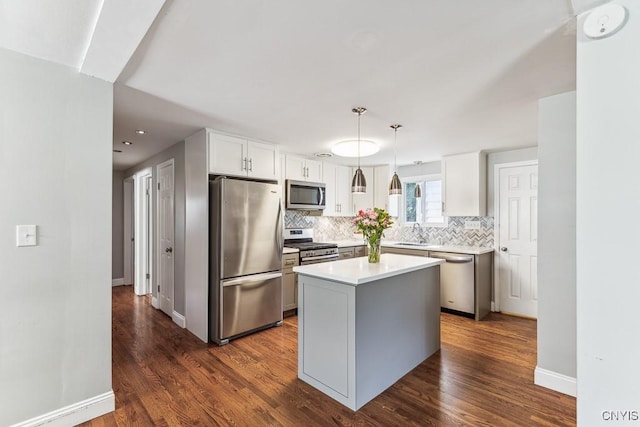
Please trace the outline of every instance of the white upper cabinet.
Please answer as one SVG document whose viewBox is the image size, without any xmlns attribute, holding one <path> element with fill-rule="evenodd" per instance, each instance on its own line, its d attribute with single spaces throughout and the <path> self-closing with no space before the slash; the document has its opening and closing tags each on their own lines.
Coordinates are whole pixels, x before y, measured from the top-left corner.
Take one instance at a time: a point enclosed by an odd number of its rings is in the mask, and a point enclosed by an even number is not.
<svg viewBox="0 0 640 427">
<path fill-rule="evenodd" d="M 443 157 L 442 163 L 443 199 L 443 216 L 486 216 L 486 154 L 479 152 L 470 153 Z"/>
<path fill-rule="evenodd" d="M 366 194 L 351 194 L 352 200 L 353 212 L 356 213 L 361 210 L 374 208 L 374 167 L 360 167 L 365 177 L 367 187 L 366 188 Z M 351 177 L 353 177 L 358 167 L 354 167 L 351 171 Z M 347 189 L 351 190 L 350 181 Z"/>
<path fill-rule="evenodd" d="M 285 175 L 286 179 L 315 182 L 322 182 L 322 162 L 303 158 L 298 156 L 287 154 L 285 157 Z"/>
<path fill-rule="evenodd" d="M 373 204 L 374 207 L 382 208 L 389 211 L 389 198 L 388 189 L 390 181 L 389 168 L 388 164 L 381 166 L 376 166 L 374 170 L 373 195 L 374 199 Z"/>
<path fill-rule="evenodd" d="M 278 146 L 271 144 L 249 140 L 238 137 L 207 131 L 209 150 L 209 174 L 241 176 L 273 180 L 279 180 L 279 163 Z"/>
<path fill-rule="evenodd" d="M 350 176 L 351 168 L 346 166 L 341 166 L 330 163 L 323 162 L 322 167 L 323 176 L 322 180 L 326 185 L 326 207 L 322 214 L 325 216 L 351 216 L 352 214 L 350 199 Z"/>
<path fill-rule="evenodd" d="M 390 180 L 389 172 L 390 170 L 388 165 L 384 165 L 373 167 L 361 167 L 366 179 L 367 187 L 365 194 L 351 194 L 352 199 L 353 213 L 357 213 L 358 210 L 377 207 L 389 211 L 389 201 L 388 188 Z M 347 185 L 350 193 L 351 179 L 355 173 L 356 168 L 352 168 L 350 178 Z"/>
</svg>

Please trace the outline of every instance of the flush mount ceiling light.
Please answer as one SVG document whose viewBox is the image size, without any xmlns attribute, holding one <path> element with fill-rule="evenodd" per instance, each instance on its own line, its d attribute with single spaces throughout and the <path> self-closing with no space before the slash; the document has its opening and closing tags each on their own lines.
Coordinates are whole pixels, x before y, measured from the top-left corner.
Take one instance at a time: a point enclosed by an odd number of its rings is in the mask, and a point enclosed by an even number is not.
<svg viewBox="0 0 640 427">
<path fill-rule="evenodd" d="M 324 152 L 318 152 L 313 154 L 316 155 L 314 156 L 321 158 L 329 158 L 333 156 L 333 154 L 332 153 Z"/>
<path fill-rule="evenodd" d="M 127 140 L 123 141 L 122 140 L 122 144 L 126 145 L 128 146 L 134 144 L 130 141 L 125 141 Z"/>
<path fill-rule="evenodd" d="M 139 135 L 143 135 L 146 134 L 146 131 L 141 129 L 137 129 L 136 128 L 135 133 Z"/>
<path fill-rule="evenodd" d="M 347 140 L 336 143 L 331 149 L 332 153 L 338 156 L 345 157 L 358 157 L 358 140 Z M 364 157 L 372 155 L 378 152 L 380 148 L 375 142 L 368 140 L 360 140 L 360 157 Z"/>
<path fill-rule="evenodd" d="M 583 26 L 583 30 L 586 36 L 593 39 L 597 39 L 607 37 L 614 34 L 622 28 L 626 22 L 627 11 L 624 7 L 618 4 L 607 4 L 596 8 L 590 13 L 584 22 Z"/>
<path fill-rule="evenodd" d="M 352 180 L 352 193 L 357 194 L 361 194 L 366 193 L 366 180 L 364 175 L 360 167 L 360 150 L 361 146 L 360 133 L 360 119 L 362 114 L 366 112 L 366 108 L 362 107 L 356 107 L 351 110 L 358 115 L 358 137 L 357 141 L 358 163 L 358 167 L 356 171 Z"/>
<path fill-rule="evenodd" d="M 402 184 L 397 174 L 397 129 L 403 126 L 399 124 L 394 124 L 389 126 L 394 130 L 394 173 L 389 186 L 389 195 L 402 195 Z"/>
</svg>

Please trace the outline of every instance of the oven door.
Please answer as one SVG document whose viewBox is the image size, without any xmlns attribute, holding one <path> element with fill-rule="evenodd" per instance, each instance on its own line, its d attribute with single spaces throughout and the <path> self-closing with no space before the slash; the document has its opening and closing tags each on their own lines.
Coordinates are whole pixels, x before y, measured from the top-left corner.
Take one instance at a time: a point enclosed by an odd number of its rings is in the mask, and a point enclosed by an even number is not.
<svg viewBox="0 0 640 427">
<path fill-rule="evenodd" d="M 286 180 L 286 209 L 311 210 L 324 210 L 326 204 L 325 191 L 326 187 L 324 183 L 318 183 L 290 180 Z"/>
</svg>

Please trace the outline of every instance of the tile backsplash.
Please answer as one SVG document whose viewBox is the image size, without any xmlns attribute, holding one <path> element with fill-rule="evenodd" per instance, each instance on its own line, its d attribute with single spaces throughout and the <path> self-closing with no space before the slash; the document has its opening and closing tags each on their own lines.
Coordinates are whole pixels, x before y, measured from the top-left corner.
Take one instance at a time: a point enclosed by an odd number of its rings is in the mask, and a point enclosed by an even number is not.
<svg viewBox="0 0 640 427">
<path fill-rule="evenodd" d="M 494 217 L 449 217 L 448 227 L 428 227 L 422 226 L 422 239 L 434 244 L 443 244 L 469 246 L 494 247 Z M 346 240 L 359 239 L 355 233 L 355 227 L 352 222 L 353 217 L 335 217 L 313 216 L 307 211 L 286 210 L 284 218 L 286 228 L 313 228 L 316 241 L 338 240 Z M 385 238 L 389 240 L 402 241 L 419 241 L 418 231 L 411 226 L 395 225 L 385 231 Z M 477 221 L 481 224 L 479 229 L 465 229 L 465 221 Z"/>
</svg>

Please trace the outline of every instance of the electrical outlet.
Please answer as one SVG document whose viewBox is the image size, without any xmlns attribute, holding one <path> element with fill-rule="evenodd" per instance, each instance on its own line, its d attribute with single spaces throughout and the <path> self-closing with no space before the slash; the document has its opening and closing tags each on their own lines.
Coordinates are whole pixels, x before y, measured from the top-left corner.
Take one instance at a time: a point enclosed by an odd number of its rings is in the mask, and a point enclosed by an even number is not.
<svg viewBox="0 0 640 427">
<path fill-rule="evenodd" d="M 465 229 L 470 230 L 476 230 L 481 228 L 481 225 L 480 221 L 465 221 Z"/>
</svg>

